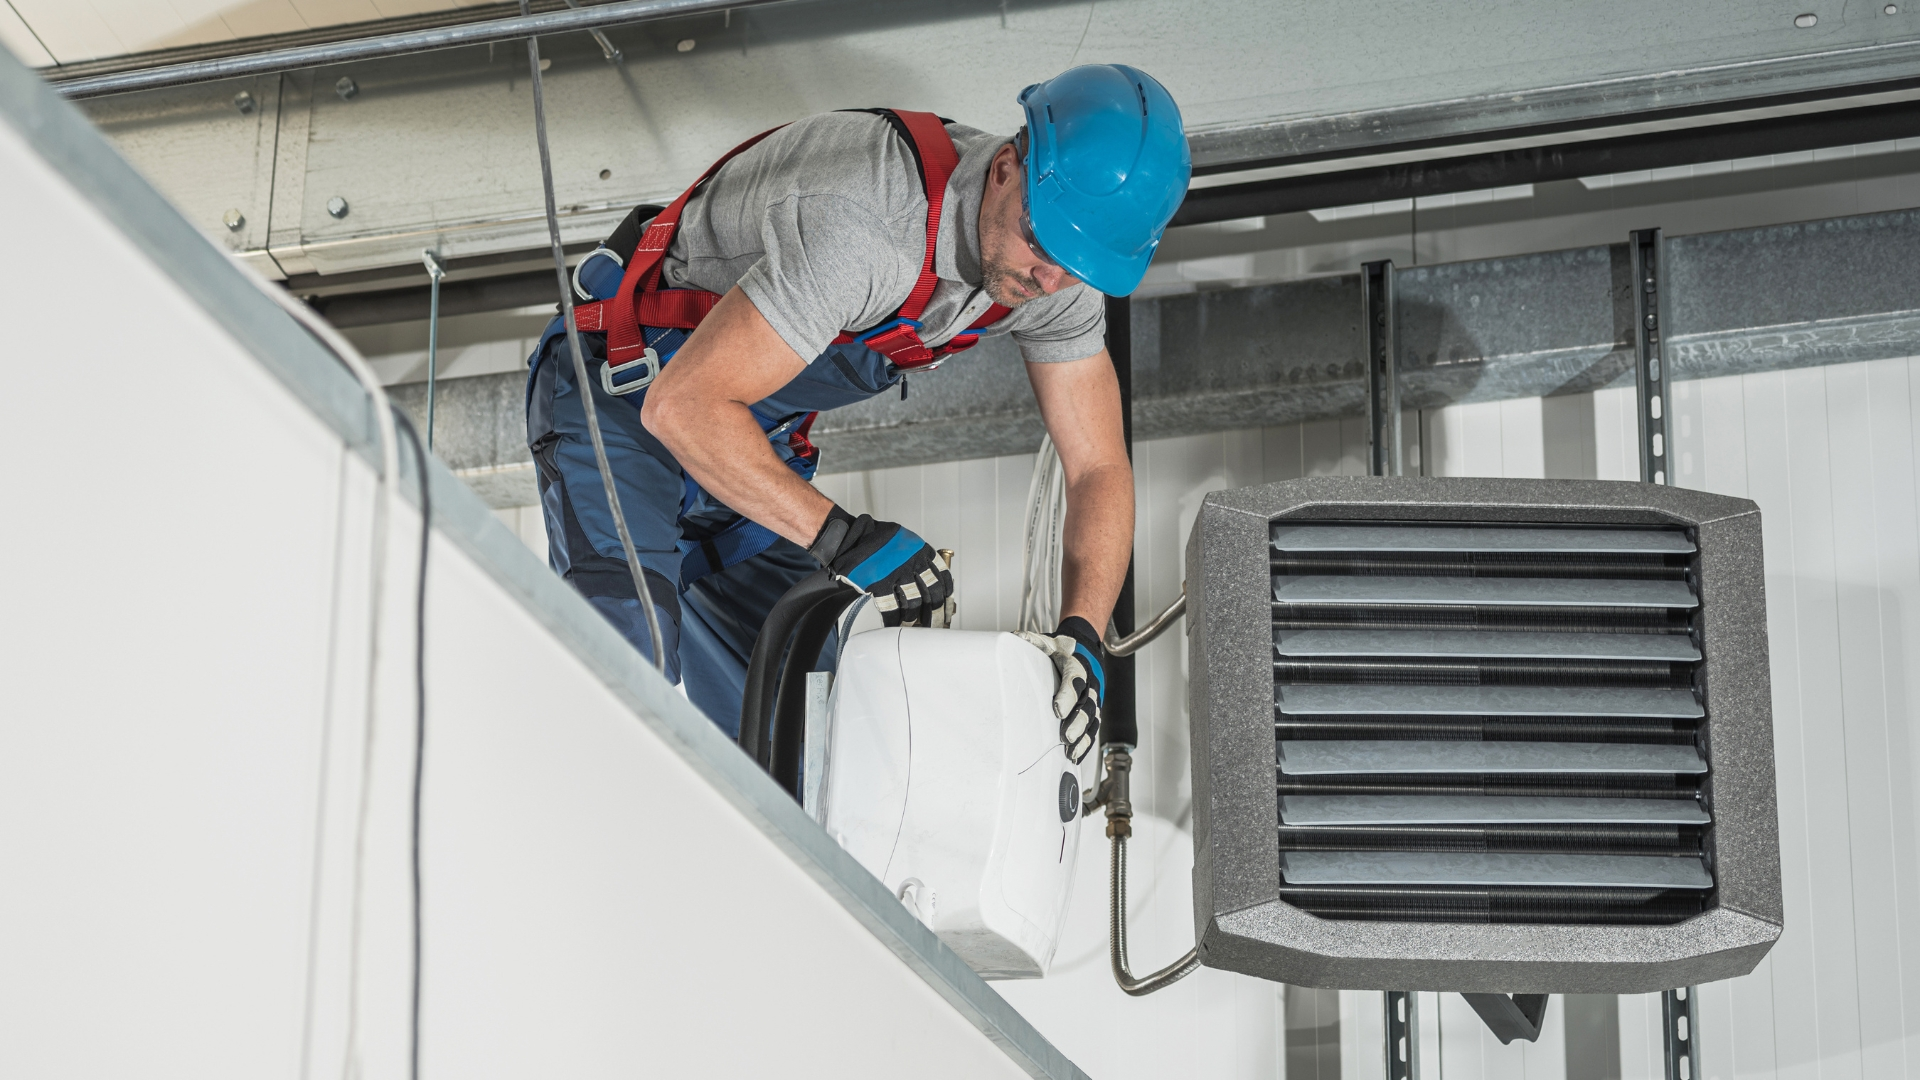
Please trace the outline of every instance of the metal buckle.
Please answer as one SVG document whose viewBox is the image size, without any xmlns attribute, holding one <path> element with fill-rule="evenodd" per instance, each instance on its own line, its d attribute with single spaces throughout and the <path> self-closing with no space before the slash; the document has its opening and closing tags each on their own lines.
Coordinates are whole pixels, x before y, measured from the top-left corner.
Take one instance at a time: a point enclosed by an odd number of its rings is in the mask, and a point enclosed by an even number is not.
<svg viewBox="0 0 1920 1080">
<path fill-rule="evenodd" d="M 601 382 L 606 393 L 615 396 L 630 394 L 645 388 L 659 375 L 661 363 L 655 348 L 646 347 L 642 355 L 634 360 L 615 366 L 609 361 L 603 361 L 600 370 Z M 638 367 L 647 370 L 644 376 L 616 386 L 613 376 L 630 371 Z"/>
</svg>

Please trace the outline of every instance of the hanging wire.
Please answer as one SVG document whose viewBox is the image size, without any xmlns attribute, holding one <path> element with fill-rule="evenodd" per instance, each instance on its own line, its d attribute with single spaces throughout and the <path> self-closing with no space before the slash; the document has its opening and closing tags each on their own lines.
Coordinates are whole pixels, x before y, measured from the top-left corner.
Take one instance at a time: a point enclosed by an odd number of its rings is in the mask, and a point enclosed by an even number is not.
<svg viewBox="0 0 1920 1080">
<path fill-rule="evenodd" d="M 414 609 L 414 631 L 415 731 L 411 798 L 410 841 L 412 927 L 409 1076 L 414 1080 L 419 1078 L 420 1026 L 423 974 L 422 826 L 426 708 L 425 630 L 428 559 L 432 527 L 432 510 L 427 449 L 408 417 L 397 408 L 393 409 L 398 429 L 406 434 L 413 450 L 419 484 L 421 521 Z"/>
<path fill-rule="evenodd" d="M 429 334 L 427 353 L 426 429 L 425 439 L 426 449 L 431 452 L 434 438 L 435 394 L 437 370 L 437 352 L 438 324 L 441 284 L 446 275 L 446 269 L 443 260 L 433 250 L 422 251 L 422 259 L 430 278 Z"/>
<path fill-rule="evenodd" d="M 377 726 L 380 665 L 388 540 L 399 469 L 397 425 L 391 401 L 370 365 L 342 334 L 307 305 L 279 287 L 265 281 L 250 267 L 234 258 L 233 263 L 265 295 L 304 328 L 350 372 L 368 396 L 375 428 L 379 436 L 381 468 L 376 481 L 369 573 L 368 654 L 364 705 L 365 731 L 362 746 L 352 874 L 346 1045 L 349 1068 L 357 1071 L 360 1033 L 359 1014 L 365 870 L 374 742 Z"/>
<path fill-rule="evenodd" d="M 591 380 L 574 313 L 573 298 L 557 216 L 557 205 L 546 125 L 538 37 L 528 37 L 527 42 L 547 222 L 560 293 L 562 313 L 576 381 L 604 490 L 649 633 L 649 647 L 656 669 L 665 674 L 665 660 L 661 630 L 655 608 L 621 505 L 609 462 L 593 396 Z M 528 0 L 519 0 L 522 16 L 529 14 Z"/>
</svg>

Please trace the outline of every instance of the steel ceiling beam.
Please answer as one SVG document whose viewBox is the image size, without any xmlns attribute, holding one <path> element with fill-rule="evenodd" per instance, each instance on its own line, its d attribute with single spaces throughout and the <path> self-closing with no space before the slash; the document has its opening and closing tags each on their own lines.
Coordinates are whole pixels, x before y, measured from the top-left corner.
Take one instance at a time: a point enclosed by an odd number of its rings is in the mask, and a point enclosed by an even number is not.
<svg viewBox="0 0 1920 1080">
<path fill-rule="evenodd" d="M 391 34 L 333 41 L 68 80 L 57 84 L 57 92 L 70 99 L 86 98 L 412 54 L 547 35 L 589 31 L 631 23 L 764 5 L 781 0 L 620 0 L 614 3 L 462 24 L 437 26 Z"/>
<path fill-rule="evenodd" d="M 1170 224 L 1180 226 L 1349 205 L 1575 179 L 1580 177 L 1663 168 L 1920 136 L 1920 100 L 1700 127 L 1639 133 L 1619 137 L 1292 176 L 1192 189 Z"/>
</svg>

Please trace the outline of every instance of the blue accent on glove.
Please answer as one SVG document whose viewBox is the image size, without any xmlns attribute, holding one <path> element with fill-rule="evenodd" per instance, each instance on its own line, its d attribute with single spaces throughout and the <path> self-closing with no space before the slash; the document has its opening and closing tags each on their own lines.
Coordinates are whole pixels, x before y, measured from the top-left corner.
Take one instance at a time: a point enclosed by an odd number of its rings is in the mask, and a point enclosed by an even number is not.
<svg viewBox="0 0 1920 1080">
<path fill-rule="evenodd" d="M 1082 660 L 1092 674 L 1097 684 L 1097 699 L 1100 704 L 1104 706 L 1104 686 L 1106 681 L 1102 664 L 1098 658 L 1083 644 L 1076 644 L 1075 655 Z"/>
<path fill-rule="evenodd" d="M 866 589 L 897 571 L 907 561 L 927 546 L 923 539 L 904 527 L 898 527 L 896 533 L 880 548 L 847 573 L 846 577 L 860 588 Z"/>
</svg>

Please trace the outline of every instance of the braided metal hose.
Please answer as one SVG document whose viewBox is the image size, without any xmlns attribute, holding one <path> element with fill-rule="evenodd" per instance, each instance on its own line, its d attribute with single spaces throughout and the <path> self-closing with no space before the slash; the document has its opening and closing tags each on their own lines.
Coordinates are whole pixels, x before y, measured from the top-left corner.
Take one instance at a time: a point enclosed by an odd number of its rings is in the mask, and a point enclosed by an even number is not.
<svg viewBox="0 0 1920 1080">
<path fill-rule="evenodd" d="M 1107 776 L 1090 805 L 1105 806 L 1108 819 L 1107 833 L 1111 840 L 1110 879 L 1110 961 L 1116 984 L 1130 996 L 1144 996 L 1177 982 L 1201 966 L 1196 947 L 1165 968 L 1137 979 L 1131 974 L 1128 953 L 1126 911 L 1126 842 L 1131 833 L 1130 774 L 1131 760 L 1126 748 L 1110 745 L 1105 758 Z"/>
</svg>

